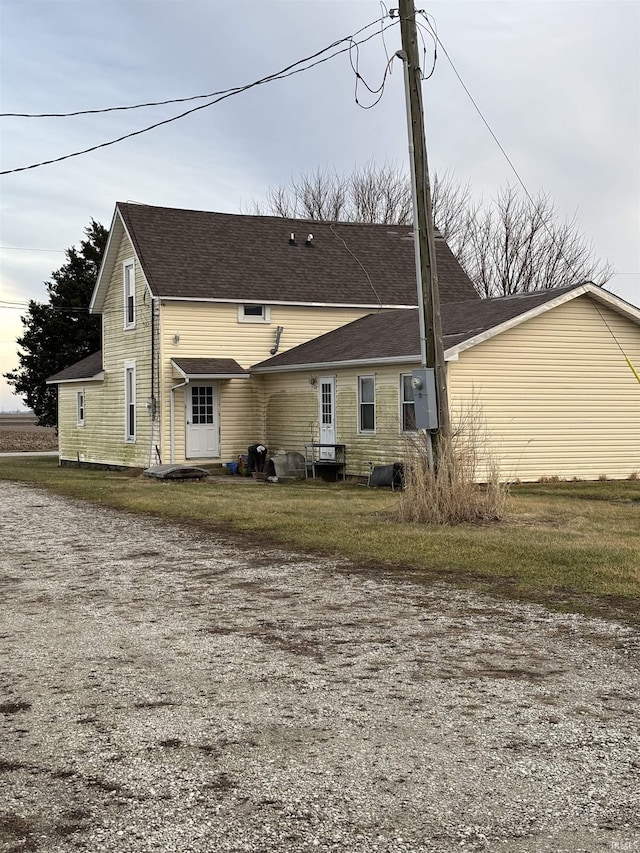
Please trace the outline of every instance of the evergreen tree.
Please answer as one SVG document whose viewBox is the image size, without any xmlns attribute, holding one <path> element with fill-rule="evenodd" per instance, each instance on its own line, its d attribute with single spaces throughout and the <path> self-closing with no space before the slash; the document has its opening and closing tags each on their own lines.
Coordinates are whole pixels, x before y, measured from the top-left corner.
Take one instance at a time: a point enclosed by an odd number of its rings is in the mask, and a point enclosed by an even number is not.
<svg viewBox="0 0 640 853">
<path fill-rule="evenodd" d="M 93 219 L 85 230 L 86 240 L 81 241 L 79 250 L 73 247 L 66 250 L 67 263 L 51 274 L 52 281 L 46 283 L 49 299 L 48 303 L 41 303 L 31 300 L 26 314 L 21 319 L 26 332 L 16 340 L 21 350 L 18 354 L 20 365 L 16 370 L 6 373 L 5 377 L 29 408 L 33 409 L 41 426 L 55 426 L 57 422 L 57 387 L 45 385 L 47 378 L 100 349 L 101 343 L 101 318 L 89 314 L 88 309 L 107 241 L 108 231 Z"/>
</svg>

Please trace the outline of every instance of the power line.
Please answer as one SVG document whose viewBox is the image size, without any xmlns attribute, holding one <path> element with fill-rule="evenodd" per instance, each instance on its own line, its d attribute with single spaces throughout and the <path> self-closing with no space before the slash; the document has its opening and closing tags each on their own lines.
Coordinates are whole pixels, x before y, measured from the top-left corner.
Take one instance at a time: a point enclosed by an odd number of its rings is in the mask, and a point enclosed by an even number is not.
<svg viewBox="0 0 640 853">
<path fill-rule="evenodd" d="M 59 162 L 104 148 L 178 120 L 198 111 L 214 105 L 228 98 L 260 85 L 289 77 L 308 70 L 352 49 L 354 43 L 360 45 L 380 35 L 378 31 L 356 42 L 354 37 L 370 27 L 379 23 L 382 19 L 378 19 L 363 27 L 354 34 L 338 40 L 319 51 L 292 64 L 279 71 L 246 85 L 228 90 L 224 94 L 205 104 L 200 105 L 175 116 L 163 120 L 141 129 L 79 151 L 26 166 L 0 171 L 0 175 L 5 175 L 37 168 Z M 322 54 L 345 42 L 349 45 L 336 51 L 328 56 L 322 57 Z M 394 21 L 381 29 L 382 31 L 396 25 Z"/>
<path fill-rule="evenodd" d="M 229 89 L 221 90 L 209 93 L 179 98 L 148 102 L 138 104 L 117 106 L 113 107 L 89 109 L 58 113 L 0 113 L 0 118 L 64 118 L 88 115 L 102 114 L 111 112 L 135 110 L 144 108 L 188 102 L 196 100 L 215 97 L 235 91 L 236 87 Z"/>
<path fill-rule="evenodd" d="M 39 252 L 58 253 L 65 254 L 64 250 L 57 250 L 41 248 L 29 247 L 0 246 L 0 250 L 25 251 L 35 252 Z"/>
<path fill-rule="evenodd" d="M 90 311 L 88 307 L 70 306 L 55 306 L 45 302 L 39 302 L 36 300 L 30 300 L 29 302 L 21 301 L 13 301 L 0 299 L 0 308 L 15 309 L 20 310 L 29 309 L 33 303 L 40 308 L 45 308 L 48 310 L 62 313 L 69 312 L 82 313 Z"/>
<path fill-rule="evenodd" d="M 0 117 L 39 118 L 63 118 L 99 114 L 117 111 L 125 111 L 157 106 L 167 105 L 175 103 L 183 103 L 201 99 L 211 98 L 234 93 L 246 87 L 231 87 L 231 88 L 198 95 L 155 101 L 144 102 L 139 104 L 81 110 L 57 113 L 0 113 Z M 383 16 L 362 27 L 351 35 L 335 41 L 325 48 L 287 67 L 284 72 L 302 63 L 317 57 L 343 42 L 353 39 L 358 35 L 373 26 L 383 22 L 388 15 Z M 270 77 L 275 77 L 283 72 L 278 72 Z M 266 81 L 270 78 L 262 78 Z"/>
<path fill-rule="evenodd" d="M 535 210 L 536 204 L 514 164 L 488 122 L 466 85 L 433 26 L 430 22 L 427 13 L 420 11 L 427 24 L 428 30 L 436 42 L 440 45 L 456 76 L 471 102 L 511 169 L 529 201 Z M 553 233 L 540 213 L 538 213 L 541 223 L 566 266 L 575 276 L 579 277 L 571 262 L 567 258 Z M 419 27 L 425 26 L 416 21 Z"/>
</svg>

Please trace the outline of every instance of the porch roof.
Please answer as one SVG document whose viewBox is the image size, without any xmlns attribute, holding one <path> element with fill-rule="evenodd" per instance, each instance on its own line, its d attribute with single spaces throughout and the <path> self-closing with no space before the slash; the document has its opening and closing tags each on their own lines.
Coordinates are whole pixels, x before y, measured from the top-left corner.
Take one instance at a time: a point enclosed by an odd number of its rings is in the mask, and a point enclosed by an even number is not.
<svg viewBox="0 0 640 853">
<path fill-rule="evenodd" d="M 206 379 L 218 379 L 249 378 L 250 374 L 233 359 L 229 358 L 180 358 L 171 360 L 174 371 L 184 378 L 201 380 Z"/>
</svg>

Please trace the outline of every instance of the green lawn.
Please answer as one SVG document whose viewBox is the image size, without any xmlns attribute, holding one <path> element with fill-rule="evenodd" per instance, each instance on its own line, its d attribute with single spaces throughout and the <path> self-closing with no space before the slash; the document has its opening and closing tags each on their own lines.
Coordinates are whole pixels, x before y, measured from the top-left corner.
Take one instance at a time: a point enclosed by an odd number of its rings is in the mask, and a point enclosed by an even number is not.
<svg viewBox="0 0 640 853">
<path fill-rule="evenodd" d="M 397 519 L 398 493 L 348 484 L 327 484 L 312 481 L 290 484 L 239 483 L 233 476 L 222 482 L 163 482 L 143 477 L 139 472 L 115 472 L 58 467 L 55 459 L 46 458 L 0 459 L 0 479 L 28 482 L 74 498 L 217 529 L 252 542 L 274 543 L 349 557 L 371 569 L 405 570 L 428 581 L 436 578 L 566 608 L 638 619 L 638 596 L 640 592 L 640 481 L 576 482 L 521 485 L 511 488 L 505 521 L 495 524 L 446 527 L 400 523 Z"/>
</svg>

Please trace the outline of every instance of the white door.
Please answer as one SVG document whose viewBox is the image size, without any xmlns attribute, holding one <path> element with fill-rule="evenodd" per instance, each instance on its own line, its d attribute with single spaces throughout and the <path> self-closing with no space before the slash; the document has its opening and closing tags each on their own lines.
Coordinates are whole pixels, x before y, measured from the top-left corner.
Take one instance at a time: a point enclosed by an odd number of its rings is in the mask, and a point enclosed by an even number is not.
<svg viewBox="0 0 640 853">
<path fill-rule="evenodd" d="M 186 420 L 186 458 L 218 457 L 220 453 L 219 442 L 219 408 L 217 383 L 213 385 L 191 385 L 187 403 Z"/>
<path fill-rule="evenodd" d="M 335 414 L 335 377 L 320 377 L 318 381 L 319 387 L 319 440 L 321 444 L 328 444 L 335 445 L 336 441 Z M 335 449 L 327 447 L 319 449 L 319 459 L 330 460 L 335 461 Z"/>
</svg>

